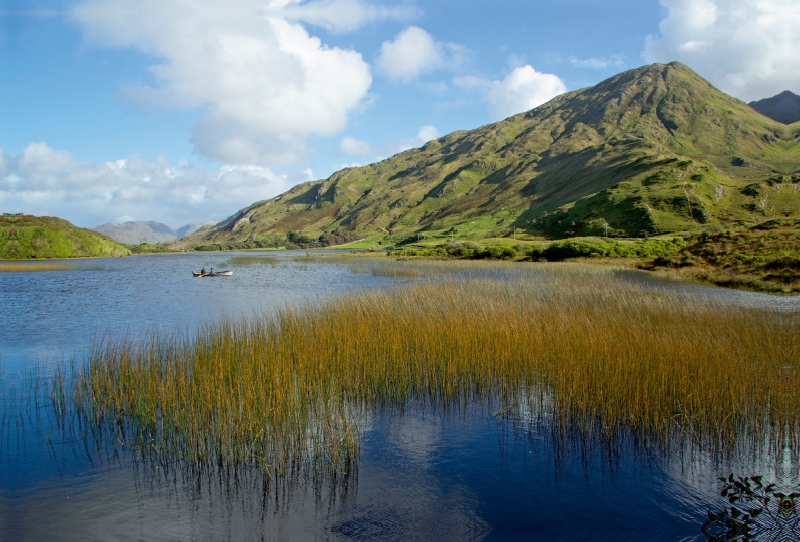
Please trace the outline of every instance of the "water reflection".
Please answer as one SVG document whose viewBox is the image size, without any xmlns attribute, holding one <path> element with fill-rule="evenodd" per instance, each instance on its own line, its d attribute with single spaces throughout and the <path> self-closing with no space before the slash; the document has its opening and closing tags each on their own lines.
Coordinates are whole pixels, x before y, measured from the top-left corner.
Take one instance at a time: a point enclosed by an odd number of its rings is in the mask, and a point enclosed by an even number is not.
<svg viewBox="0 0 800 542">
<path fill-rule="evenodd" d="M 98 334 L 137 336 L 152 329 L 191 329 L 199 322 L 224 314 L 249 316 L 279 306 L 404 280 L 448 274 L 479 275 L 538 273 L 540 286 L 547 288 L 550 268 L 492 265 L 444 269 L 428 263 L 389 264 L 373 260 L 309 258 L 304 255 L 206 255 L 158 256 L 104 262 L 93 269 L 60 270 L 58 275 L 0 275 L 4 302 L 0 314 L 8 324 L 0 330 L 0 347 L 5 365 L 0 407 L 0 540 L 433 540 L 621 540 L 705 540 L 700 530 L 707 509 L 724 506 L 716 475 L 765 473 L 797 485 L 798 459 L 765 449 L 758 453 L 744 447 L 722 457 L 684 443 L 665 450 L 627 434 L 610 441 L 600 432 L 579 436 L 553 432 L 550 420 L 496 399 L 451 410 L 409 404 L 405 410 L 378 410 L 361 420 L 363 440 L 358 468 L 336 478 L 302 469 L 290 476 L 269 478 L 256 468 L 231 470 L 173 463 L 170 457 L 144 454 L 91 432 L 81 423 L 64 424 L 48 410 L 50 390 L 33 385 L 23 360 L 45 360 L 37 375 L 47 376 L 50 366 L 75 357 Z M 652 288 L 679 289 L 689 296 L 713 296 L 721 305 L 752 306 L 796 313 L 799 298 L 781 298 L 655 281 Z M 191 279 L 187 271 L 203 266 L 235 269 L 235 276 L 212 282 Z M 650 279 L 638 273 L 618 272 L 636 284 Z M 787 361 L 796 359 L 796 344 L 787 344 Z M 150 273 L 160 280 L 143 280 Z"/>
<path fill-rule="evenodd" d="M 431 410 L 429 406 L 415 405 L 400 411 L 378 412 L 366 427 L 359 468 L 337 478 L 305 474 L 278 479 L 266 477 L 256 470 L 197 469 L 164 461 L 136 460 L 136 453 L 117 454 L 102 452 L 77 440 L 54 442 L 55 454 L 65 466 L 79 455 L 93 458 L 81 472 L 72 467 L 10 496 L 6 490 L 0 498 L 3 539 L 14 540 L 351 540 L 621 540 L 704 540 L 700 529 L 706 510 L 718 505 L 716 475 L 744 465 L 753 468 L 751 458 L 737 457 L 724 460 L 689 448 L 662 453 L 642 453 L 631 440 L 612 444 L 599 437 L 564 444 L 563 436 L 549 430 L 545 424 L 512 416 L 490 417 L 501 403 L 490 403 L 464 411 Z"/>
</svg>

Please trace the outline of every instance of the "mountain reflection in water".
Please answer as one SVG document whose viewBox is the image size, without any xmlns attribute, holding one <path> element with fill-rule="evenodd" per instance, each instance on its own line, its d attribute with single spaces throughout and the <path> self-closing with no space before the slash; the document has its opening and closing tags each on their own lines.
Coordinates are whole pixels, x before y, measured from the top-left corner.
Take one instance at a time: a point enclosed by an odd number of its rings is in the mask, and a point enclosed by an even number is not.
<svg viewBox="0 0 800 542">
<path fill-rule="evenodd" d="M 43 388 L 37 400 L 31 398 L 30 372 L 36 359 L 42 383 L 55 365 L 80 354 L 97 334 L 126 334 L 134 337 L 154 329 L 190 328 L 197 318 L 209 320 L 220 314 L 249 316 L 288 303 L 296 303 L 346 292 L 395 284 L 390 274 L 365 261 L 353 273 L 353 264 L 279 255 L 265 262 L 242 261 L 229 282 L 202 283 L 185 276 L 194 266 L 223 266 L 229 254 L 145 257 L 108 261 L 97 268 L 0 277 L 5 303 L 1 309 L 3 321 L 14 323 L 0 331 L 0 348 L 5 377 L 2 389 L 0 454 L 0 540 L 574 540 L 706 540 L 700 531 L 707 510 L 723 507 L 717 475 L 764 473 L 797 485 L 798 458 L 765 451 L 758 456 L 735 452 L 721 458 L 687 446 L 663 451 L 622 435 L 613 443 L 600 434 L 575 436 L 553 433 L 548 420 L 531 416 L 497 398 L 451 410 L 420 404 L 374 412 L 362 421 L 363 437 L 358 466 L 338 477 L 306 470 L 281 478 L 265 478 L 260 471 L 198 468 L 143 454 L 103 440 L 83 426 L 58 426 Z M 686 295 L 727 297 L 732 304 L 768 305 L 775 299 L 786 313 L 798 310 L 795 300 L 686 286 Z M 136 282 L 145 271 L 165 277 L 165 281 Z M 655 288 L 680 288 L 684 286 L 652 281 Z M 644 275 L 631 274 L 632 282 L 649 281 Z M 405 271 L 400 280 L 417 274 Z"/>
</svg>

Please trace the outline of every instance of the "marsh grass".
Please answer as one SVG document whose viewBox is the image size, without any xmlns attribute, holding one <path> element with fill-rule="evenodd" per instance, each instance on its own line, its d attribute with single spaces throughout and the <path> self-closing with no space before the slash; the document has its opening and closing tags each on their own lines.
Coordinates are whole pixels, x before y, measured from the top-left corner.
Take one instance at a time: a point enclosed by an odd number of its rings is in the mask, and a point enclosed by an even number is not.
<svg viewBox="0 0 800 542">
<path fill-rule="evenodd" d="M 0 263 L 0 272 L 38 272 L 47 271 L 70 270 L 79 268 L 79 266 L 73 264 L 59 263 Z"/>
<path fill-rule="evenodd" d="M 247 256 L 237 256 L 227 259 L 224 265 L 250 266 L 253 265 L 275 265 L 280 263 L 280 258 L 274 256 L 264 255 L 249 255 Z"/>
<path fill-rule="evenodd" d="M 554 434 L 590 434 L 613 440 L 615 436 L 663 449 L 688 442 L 721 453 L 741 445 L 780 450 L 788 443 L 797 450 L 800 401 L 796 392 L 800 327 L 797 315 L 740 307 L 636 285 L 607 273 L 590 273 L 580 267 L 538 276 L 443 278 L 281 310 L 273 317 L 244 320 L 223 320 L 192 335 L 154 335 L 144 342 L 106 340 L 95 345 L 87 363 L 77 372 L 66 408 L 74 404 L 82 424 L 142 452 L 169 456 L 194 464 L 256 465 L 274 477 L 305 470 L 347 473 L 357 460 L 360 436 L 369 414 L 377 409 L 403 408 L 410 400 L 455 409 L 491 398 L 505 405 L 518 405 L 547 422 Z"/>
</svg>

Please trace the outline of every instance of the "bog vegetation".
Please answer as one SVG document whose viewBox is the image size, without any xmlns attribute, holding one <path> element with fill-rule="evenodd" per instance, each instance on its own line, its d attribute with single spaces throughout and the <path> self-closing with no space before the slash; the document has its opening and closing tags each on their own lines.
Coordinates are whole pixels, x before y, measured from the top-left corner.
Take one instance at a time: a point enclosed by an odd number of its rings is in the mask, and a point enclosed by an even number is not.
<svg viewBox="0 0 800 542">
<path fill-rule="evenodd" d="M 578 258 L 650 258 L 670 256 L 676 253 L 687 244 L 682 238 L 643 240 L 624 242 L 612 239 L 596 238 L 578 238 L 552 242 L 545 244 L 519 244 L 515 246 L 501 245 L 485 245 L 474 242 L 457 242 L 431 247 L 407 247 L 390 251 L 389 255 L 401 258 L 416 257 L 439 257 L 448 258 L 510 260 L 559 261 Z"/>
<path fill-rule="evenodd" d="M 647 268 L 652 269 L 669 268 L 717 285 L 781 293 L 796 293 L 800 291 L 800 220 L 769 220 L 753 227 L 737 231 L 722 231 L 700 235 L 697 241 L 687 246 L 677 253 L 660 255 Z"/>
<path fill-rule="evenodd" d="M 97 343 L 73 382 L 61 375 L 53 393 L 62 412 L 76 410 L 85 427 L 145 453 L 165 454 L 183 461 L 229 465 L 255 465 L 276 476 L 307 466 L 345 473 L 357 459 L 361 432 L 372 411 L 405 406 L 410 400 L 453 408 L 488 399 L 524 415 L 545 416 L 554 433 L 633 436 L 638 442 L 658 447 L 688 442 L 722 452 L 745 443 L 797 449 L 800 400 L 796 392 L 800 327 L 797 315 L 726 305 L 710 299 L 633 285 L 611 273 L 586 272 L 580 267 L 552 264 L 535 280 L 523 274 L 424 281 L 280 311 L 272 317 L 220 321 L 191 335 L 153 335 L 145 342 L 109 340 Z"/>
</svg>

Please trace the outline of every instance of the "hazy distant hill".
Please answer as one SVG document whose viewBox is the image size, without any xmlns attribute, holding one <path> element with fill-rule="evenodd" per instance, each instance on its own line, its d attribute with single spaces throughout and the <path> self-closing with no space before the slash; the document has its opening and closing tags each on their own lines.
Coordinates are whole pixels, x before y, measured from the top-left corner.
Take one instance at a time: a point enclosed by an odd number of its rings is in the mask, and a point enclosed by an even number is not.
<svg viewBox="0 0 800 542">
<path fill-rule="evenodd" d="M 202 227 L 214 223 L 214 221 L 206 221 L 201 223 L 187 224 L 176 230 L 165 224 L 152 221 L 130 221 L 123 223 L 117 223 L 111 222 L 105 223 L 92 229 L 101 233 L 123 244 L 134 245 L 144 243 L 158 243 L 182 238 L 195 232 Z"/>
<path fill-rule="evenodd" d="M 216 221 L 203 221 L 205 222 L 198 223 L 188 224 L 181 227 L 176 230 L 176 234 L 178 238 L 181 238 L 190 235 L 194 233 L 201 228 L 216 223 Z"/>
<path fill-rule="evenodd" d="M 255 203 L 209 229 L 205 229 L 178 243 L 182 248 L 214 244 L 227 247 L 264 246 L 289 237 L 307 239 L 346 239 L 369 237 L 391 245 L 421 236 L 443 238 L 480 238 L 529 234 L 556 238 L 585 235 L 638 236 L 700 229 L 717 223 L 725 227 L 754 224 L 769 217 L 797 216 L 800 211 L 800 144 L 800 126 L 786 126 L 761 115 L 746 104 L 718 90 L 683 64 L 653 64 L 622 73 L 592 87 L 564 94 L 535 109 L 474 130 L 455 132 L 372 165 L 341 170 L 327 179 L 302 184 L 275 198 Z"/>
<path fill-rule="evenodd" d="M 105 236 L 92 230 L 78 227 L 65 220 L 54 217 L 37 217 L 29 215 L 12 215 L 2 214 L 0 218 L 0 259 L 26 259 L 92 257 L 113 257 L 129 255 L 130 251 L 125 247 Z"/>
<path fill-rule="evenodd" d="M 775 96 L 757 101 L 752 102 L 749 104 L 753 109 L 770 118 L 786 125 L 800 121 L 800 97 L 792 92 L 787 90 Z"/>
<path fill-rule="evenodd" d="M 155 243 L 175 239 L 180 236 L 170 226 L 153 221 L 131 221 L 123 223 L 108 222 L 94 228 L 93 229 L 121 243 L 132 245 L 143 243 Z"/>
</svg>

